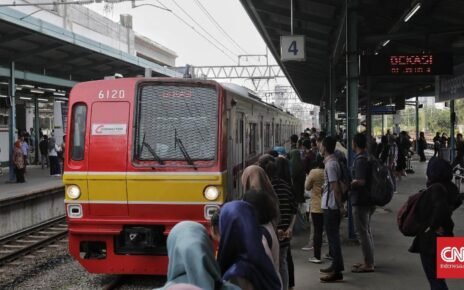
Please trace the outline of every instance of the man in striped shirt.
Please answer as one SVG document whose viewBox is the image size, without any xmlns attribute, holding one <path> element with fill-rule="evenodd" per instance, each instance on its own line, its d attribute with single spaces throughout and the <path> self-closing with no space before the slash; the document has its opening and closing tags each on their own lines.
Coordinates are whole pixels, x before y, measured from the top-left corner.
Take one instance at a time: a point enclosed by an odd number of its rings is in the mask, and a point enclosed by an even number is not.
<svg viewBox="0 0 464 290">
<path fill-rule="evenodd" d="M 278 157 L 275 162 L 268 163 L 264 169 L 270 178 L 274 190 L 279 200 L 280 220 L 277 228 L 280 247 L 279 266 L 279 270 L 282 278 L 283 290 L 288 290 L 288 280 L 289 272 L 288 274 L 287 256 L 288 248 L 290 245 L 290 241 L 292 237 L 292 230 L 295 222 L 296 214 L 296 206 L 293 193 L 287 177 L 291 174 L 285 170 L 290 170 L 289 162 L 286 158 Z"/>
</svg>

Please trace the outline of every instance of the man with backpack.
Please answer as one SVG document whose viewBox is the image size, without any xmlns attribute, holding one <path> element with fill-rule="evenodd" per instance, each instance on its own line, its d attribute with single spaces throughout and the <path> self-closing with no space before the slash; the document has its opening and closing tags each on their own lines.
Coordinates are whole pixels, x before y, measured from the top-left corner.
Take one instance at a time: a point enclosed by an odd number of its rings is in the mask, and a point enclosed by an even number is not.
<svg viewBox="0 0 464 290">
<path fill-rule="evenodd" d="M 327 275 L 320 278 L 321 282 L 336 282 L 344 280 L 342 272 L 344 268 L 340 237 L 340 225 L 341 219 L 344 215 L 344 209 L 342 191 L 340 184 L 341 172 L 340 166 L 334 153 L 335 152 L 336 140 L 332 137 L 329 136 L 324 138 L 320 147 L 321 153 L 324 157 L 325 171 L 324 169 L 325 181 L 324 188 L 321 202 L 321 206 L 323 210 L 324 218 L 324 224 L 327 235 L 329 246 L 329 251 L 332 256 L 332 264 L 327 268 L 320 270 L 321 274 Z"/>
<path fill-rule="evenodd" d="M 437 237 L 453 237 L 454 223 L 452 219 L 452 214 L 462 203 L 457 187 L 452 181 L 453 174 L 450 163 L 440 158 L 433 157 L 429 162 L 427 169 L 427 189 L 411 196 L 398 213 L 398 225 L 401 232 L 406 236 L 415 236 L 413 243 L 409 250 L 411 253 L 419 253 L 424 271 L 429 282 L 431 290 L 444 290 L 448 288 L 444 279 L 438 279 L 436 269 Z"/>
<path fill-rule="evenodd" d="M 352 272 L 357 273 L 361 273 L 374 272 L 374 248 L 373 239 L 370 227 L 370 223 L 372 215 L 375 211 L 375 207 L 371 202 L 368 184 L 368 178 L 370 169 L 367 152 L 366 151 L 367 144 L 366 135 L 361 133 L 357 133 L 352 140 L 352 147 L 356 154 L 354 158 L 352 169 L 352 178 L 350 196 L 351 202 L 353 206 L 353 215 L 355 227 L 360 240 L 364 262 L 360 263 L 354 264 L 352 268 Z"/>
</svg>

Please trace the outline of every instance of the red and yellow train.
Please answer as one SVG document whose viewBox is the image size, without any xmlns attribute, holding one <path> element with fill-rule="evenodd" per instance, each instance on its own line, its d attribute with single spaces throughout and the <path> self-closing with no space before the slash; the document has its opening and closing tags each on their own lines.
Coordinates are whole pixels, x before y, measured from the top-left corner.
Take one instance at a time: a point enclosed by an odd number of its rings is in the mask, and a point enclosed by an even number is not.
<svg viewBox="0 0 464 290">
<path fill-rule="evenodd" d="M 130 78 L 87 82 L 76 85 L 70 93 L 64 180 L 66 195 L 65 200 L 69 231 L 69 251 L 89 272 L 123 274 L 165 274 L 167 270 L 166 241 L 167 235 L 175 224 L 183 220 L 193 220 L 205 224 L 222 203 L 240 194 L 240 173 L 247 165 L 255 161 L 264 152 L 277 145 L 283 145 L 290 135 L 300 131 L 300 121 L 293 116 L 271 105 L 265 103 L 245 89 L 234 85 L 222 85 L 212 81 L 164 78 L 147 79 L 141 78 Z"/>
</svg>

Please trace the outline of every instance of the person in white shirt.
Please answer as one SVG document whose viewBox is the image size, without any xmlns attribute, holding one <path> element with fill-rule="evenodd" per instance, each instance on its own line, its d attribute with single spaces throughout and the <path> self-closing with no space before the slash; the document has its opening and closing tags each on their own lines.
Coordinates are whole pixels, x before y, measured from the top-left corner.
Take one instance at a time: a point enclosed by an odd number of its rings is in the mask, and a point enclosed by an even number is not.
<svg viewBox="0 0 464 290">
<path fill-rule="evenodd" d="M 53 176 L 61 176 L 61 172 L 60 165 L 58 157 L 58 152 L 61 151 L 61 147 L 56 144 L 56 140 L 53 136 L 49 139 L 48 146 L 48 152 L 50 167 L 50 175 Z"/>
</svg>

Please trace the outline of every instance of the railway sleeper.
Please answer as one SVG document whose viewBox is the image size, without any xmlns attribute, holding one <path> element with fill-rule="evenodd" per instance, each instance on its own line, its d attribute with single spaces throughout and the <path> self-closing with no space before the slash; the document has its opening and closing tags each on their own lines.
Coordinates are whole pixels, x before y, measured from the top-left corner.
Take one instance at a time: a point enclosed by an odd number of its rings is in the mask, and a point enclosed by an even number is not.
<svg viewBox="0 0 464 290">
<path fill-rule="evenodd" d="M 39 234 L 43 234 L 48 236 L 50 235 L 54 235 L 58 233 L 64 231 L 62 230 L 57 230 L 55 231 L 46 229 L 48 230 L 44 231 L 40 231 Z"/>
<path fill-rule="evenodd" d="M 24 244 L 31 244 L 36 243 L 40 240 L 18 240 L 14 242 Z"/>
<path fill-rule="evenodd" d="M 8 245 L 3 245 L 4 248 L 18 249 L 26 247 L 24 245 L 20 245 L 12 244 L 13 245 L 6 244 Z"/>
</svg>

